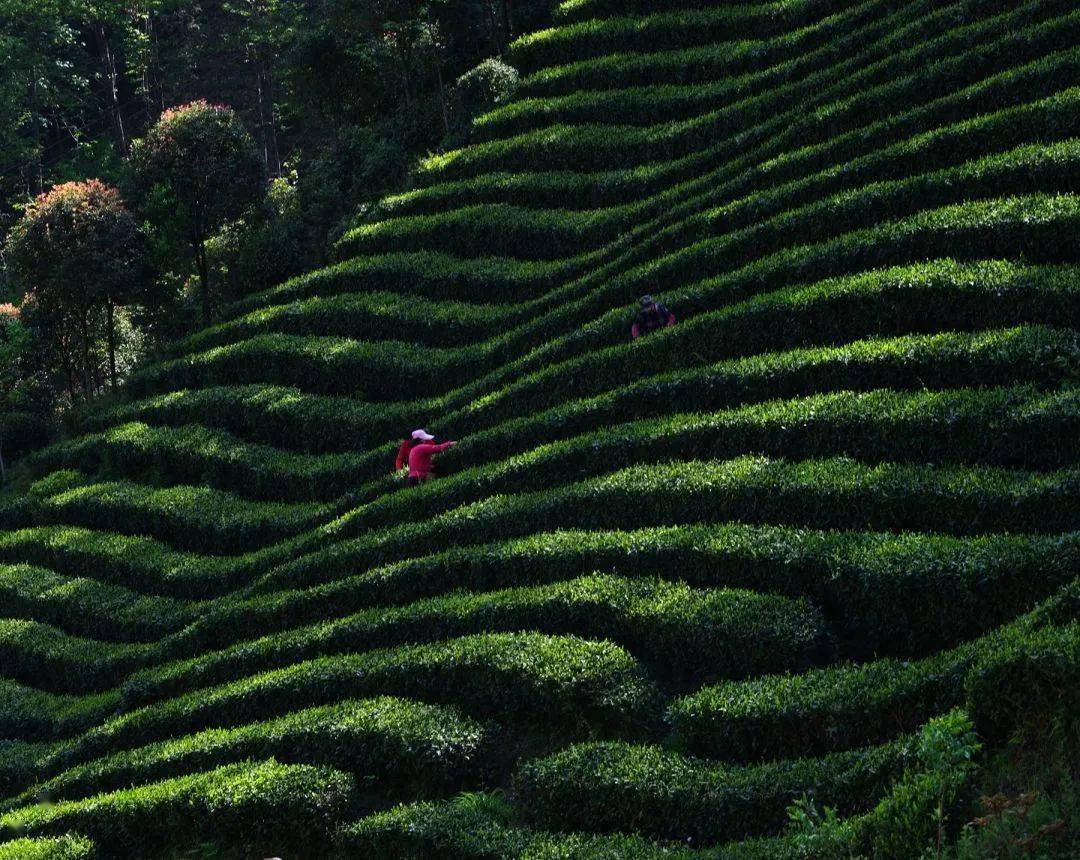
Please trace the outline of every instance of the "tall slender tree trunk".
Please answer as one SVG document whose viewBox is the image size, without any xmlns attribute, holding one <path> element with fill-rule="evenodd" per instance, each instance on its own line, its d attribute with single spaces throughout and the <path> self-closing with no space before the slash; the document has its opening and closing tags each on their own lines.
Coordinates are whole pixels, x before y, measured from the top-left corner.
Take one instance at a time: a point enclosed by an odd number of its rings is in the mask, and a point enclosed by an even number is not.
<svg viewBox="0 0 1080 860">
<path fill-rule="evenodd" d="M 201 305 L 202 321 L 204 325 L 209 324 L 211 317 L 210 286 L 209 269 L 206 251 L 204 221 L 202 207 L 196 198 L 192 208 L 192 245 L 201 288 Z"/>
<path fill-rule="evenodd" d="M 514 27 L 512 16 L 512 12 L 509 0 L 502 0 L 501 4 L 503 29 L 503 44 L 508 46 L 513 37 Z"/>
<path fill-rule="evenodd" d="M 260 135 L 263 144 L 264 162 L 267 175 L 274 177 L 280 176 L 281 168 L 275 122 L 271 80 L 259 52 L 255 50 L 252 62 L 255 77 L 256 97 Z"/>
<path fill-rule="evenodd" d="M 115 389 L 117 385 L 116 348 L 115 315 L 115 308 L 113 303 L 110 299 L 107 303 L 107 336 L 108 348 L 109 370 L 111 387 Z"/>
<path fill-rule="evenodd" d="M 80 327 L 82 359 L 81 377 L 82 375 L 84 397 L 89 398 L 93 392 L 93 385 L 91 373 L 91 352 L 88 313 L 84 310 L 80 315 Z"/>
<path fill-rule="evenodd" d="M 274 96 L 274 79 L 272 73 L 266 73 L 264 89 L 267 101 L 268 130 L 270 146 L 270 153 L 274 169 L 274 177 L 280 176 L 282 171 L 282 163 L 276 123 Z"/>
<path fill-rule="evenodd" d="M 499 34 L 500 28 L 494 2 L 488 2 L 483 4 L 484 13 L 487 20 L 487 27 L 488 49 L 493 48 L 501 59 L 503 56 L 503 40 Z"/>
<path fill-rule="evenodd" d="M 206 254 L 205 240 L 199 237 L 194 240 L 194 249 L 196 264 L 200 280 L 202 321 L 204 325 L 210 323 L 211 317 L 209 270 Z"/>
<path fill-rule="evenodd" d="M 449 134 L 450 128 L 449 114 L 441 65 L 441 58 L 436 57 L 436 66 L 437 82 L 439 94 L 439 99 L 442 121 L 444 129 L 444 134 Z"/>
<path fill-rule="evenodd" d="M 72 365 L 72 358 L 67 340 L 62 333 L 57 333 L 56 338 L 56 347 L 58 354 L 58 358 L 63 370 L 67 383 L 66 387 L 70 399 L 74 402 L 76 395 L 77 384 L 75 371 Z"/>
<path fill-rule="evenodd" d="M 119 74 L 115 54 L 111 47 L 107 30 L 104 22 L 98 22 L 95 31 L 106 90 L 105 96 L 106 110 L 121 154 L 126 155 L 128 150 L 128 146 L 118 94 L 118 84 Z"/>
</svg>

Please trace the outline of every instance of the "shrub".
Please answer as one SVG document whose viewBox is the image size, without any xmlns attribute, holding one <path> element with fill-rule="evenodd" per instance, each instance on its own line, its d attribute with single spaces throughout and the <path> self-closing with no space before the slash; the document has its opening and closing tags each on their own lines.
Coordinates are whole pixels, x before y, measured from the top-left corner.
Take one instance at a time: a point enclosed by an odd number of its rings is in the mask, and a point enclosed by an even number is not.
<svg viewBox="0 0 1080 860">
<path fill-rule="evenodd" d="M 490 860 L 494 858 L 526 858 L 530 860 L 553 860 L 572 857 L 578 860 L 612 860 L 617 857 L 632 860 L 687 860 L 701 855 L 679 846 L 653 843 L 636 836 L 550 833 L 530 829 L 509 818 L 505 805 L 494 795 L 465 795 L 448 802 L 408 804 L 364 818 L 343 830 L 339 851 L 343 857 L 362 856 L 403 858 L 452 857 L 467 860 Z"/>
<path fill-rule="evenodd" d="M 1056 633 L 1042 631 L 1038 611 L 970 642 L 919 661 L 884 660 L 815 670 L 801 675 L 769 677 L 708 687 L 674 702 L 670 709 L 674 741 L 689 751 L 742 761 L 797 752 L 808 754 L 877 742 L 902 731 L 909 731 L 927 719 L 963 703 L 965 678 L 982 660 L 995 653 L 1024 653 L 1025 644 L 1055 639 Z M 1049 601 L 1075 607 L 1075 599 L 1067 588 Z"/>
<path fill-rule="evenodd" d="M 593 642 L 573 637 L 524 633 L 476 635 L 442 642 L 320 658 L 189 694 L 125 713 L 104 723 L 100 713 L 84 726 L 95 726 L 66 746 L 56 764 L 67 766 L 110 752 L 213 726 L 234 725 L 279 715 L 296 708 L 373 695 L 421 696 L 428 702 L 458 704 L 467 714 L 510 722 L 527 722 L 554 738 L 573 737 L 592 732 L 642 734 L 655 730 L 659 717 L 659 694 L 631 655 L 611 643 Z M 37 719 L 59 721 L 59 704 L 37 702 Z M 86 697 L 77 701 L 82 713 L 89 713 L 91 706 Z"/>
<path fill-rule="evenodd" d="M 324 765 L 351 773 L 358 781 L 357 789 L 367 803 L 437 794 L 460 786 L 483 768 L 489 737 L 486 728 L 449 708 L 384 697 L 300 710 L 272 720 L 226 729 L 216 728 L 107 756 L 70 769 L 29 788 L 7 803 L 8 808 L 46 798 L 70 800 L 205 770 L 243 760 L 277 759 L 283 762 Z M 48 772 L 52 758 L 47 756 L 38 763 L 38 773 Z"/>
<path fill-rule="evenodd" d="M 463 115 L 465 125 L 480 114 L 512 98 L 519 84 L 519 75 L 516 69 L 498 59 L 492 58 L 485 60 L 458 79 L 455 86 L 455 95 Z"/>
<path fill-rule="evenodd" d="M 600 831 L 627 831 L 696 845 L 779 831 L 787 820 L 786 807 L 809 787 L 819 799 L 848 813 L 866 808 L 899 777 L 911 755 L 909 738 L 885 746 L 832 754 L 820 759 L 787 760 L 740 768 L 689 758 L 655 747 L 610 743 L 576 745 L 549 757 L 523 763 L 515 777 L 515 789 L 530 818 L 543 826 Z"/>
<path fill-rule="evenodd" d="M 825 635 L 821 620 L 807 602 L 729 589 L 701 591 L 651 578 L 633 580 L 596 574 L 549 585 L 474 594 L 455 593 L 395 608 L 374 608 L 336 620 L 267 635 L 255 641 L 244 641 L 218 652 L 205 653 L 208 633 L 223 630 L 208 619 L 161 643 L 155 656 L 197 654 L 183 661 L 150 667 L 132 676 L 124 686 L 126 701 L 140 703 L 316 656 L 441 639 L 481 632 L 528 630 L 608 639 L 625 647 L 668 684 L 684 688 L 707 678 L 749 676 L 763 671 L 792 669 L 808 665 Z M 232 638 L 242 638 L 248 627 L 228 625 Z M 100 673 L 89 660 L 81 671 L 91 679 Z M 264 631 L 274 623 L 262 618 L 256 625 Z"/>
<path fill-rule="evenodd" d="M 1035 721 L 1048 721 L 1080 713 L 1080 704 L 1077 700 L 1080 683 L 1080 626 L 1071 622 L 1066 626 L 1051 626 L 1030 637 L 1007 642 L 1002 649 L 983 653 L 965 678 L 965 701 L 981 736 L 993 744 L 1001 744 L 1020 728 Z"/>
<path fill-rule="evenodd" d="M 0 860 L 92 860 L 96 855 L 96 848 L 90 840 L 80 836 L 66 835 L 54 838 L 23 838 L 0 844 Z"/>
<path fill-rule="evenodd" d="M 62 834 L 71 830 L 87 834 L 104 855 L 138 857 L 155 857 L 175 846 L 208 843 L 232 857 L 256 851 L 265 854 L 289 848 L 303 852 L 329 847 L 337 821 L 348 808 L 354 786 L 345 774 L 325 768 L 281 765 L 271 760 L 260 763 L 236 765 L 81 800 L 24 807 L 0 815 L 0 828 L 5 832 L 19 831 L 32 836 Z"/>
</svg>

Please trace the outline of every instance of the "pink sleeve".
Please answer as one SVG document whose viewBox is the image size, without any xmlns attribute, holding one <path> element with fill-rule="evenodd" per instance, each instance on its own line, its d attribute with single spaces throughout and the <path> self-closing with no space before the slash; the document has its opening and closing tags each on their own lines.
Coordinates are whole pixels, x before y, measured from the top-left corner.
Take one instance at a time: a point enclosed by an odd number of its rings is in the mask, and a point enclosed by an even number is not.
<svg viewBox="0 0 1080 860">
<path fill-rule="evenodd" d="M 631 330 L 632 338 L 636 339 L 639 335 L 639 325 L 635 322 L 632 326 Z"/>
<path fill-rule="evenodd" d="M 447 450 L 455 444 L 457 444 L 453 441 L 449 441 L 447 442 L 432 446 L 435 452 L 441 452 Z"/>
</svg>

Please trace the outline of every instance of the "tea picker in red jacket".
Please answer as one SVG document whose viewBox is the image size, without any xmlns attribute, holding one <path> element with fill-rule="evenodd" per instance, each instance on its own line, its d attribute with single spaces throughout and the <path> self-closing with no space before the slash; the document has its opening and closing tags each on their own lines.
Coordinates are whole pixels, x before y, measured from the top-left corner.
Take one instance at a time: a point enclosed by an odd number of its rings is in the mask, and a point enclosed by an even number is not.
<svg viewBox="0 0 1080 860">
<path fill-rule="evenodd" d="M 435 437 L 422 429 L 413 430 L 410 438 L 403 441 L 399 447 L 395 467 L 396 472 L 408 465 L 407 486 L 415 486 L 430 479 L 434 476 L 432 460 L 435 455 L 456 445 L 455 440 L 439 444 L 435 443 Z"/>
<path fill-rule="evenodd" d="M 667 307 L 654 299 L 652 295 L 643 295 L 639 301 L 640 307 L 635 317 L 631 330 L 632 340 L 636 340 L 641 337 L 663 328 L 674 325 L 676 321 L 675 317 Z"/>
</svg>

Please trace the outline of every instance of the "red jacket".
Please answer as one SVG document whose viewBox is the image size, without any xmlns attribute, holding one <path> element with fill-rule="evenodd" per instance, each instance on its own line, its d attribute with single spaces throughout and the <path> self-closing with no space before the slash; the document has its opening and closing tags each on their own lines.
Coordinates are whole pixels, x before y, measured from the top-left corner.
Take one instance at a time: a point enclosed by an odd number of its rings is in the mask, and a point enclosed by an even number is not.
<svg viewBox="0 0 1080 860">
<path fill-rule="evenodd" d="M 426 478 L 430 477 L 432 470 L 432 459 L 434 455 L 451 447 L 456 443 L 451 441 L 440 444 L 428 442 L 421 443 L 411 448 L 408 453 L 409 477 Z"/>
</svg>

